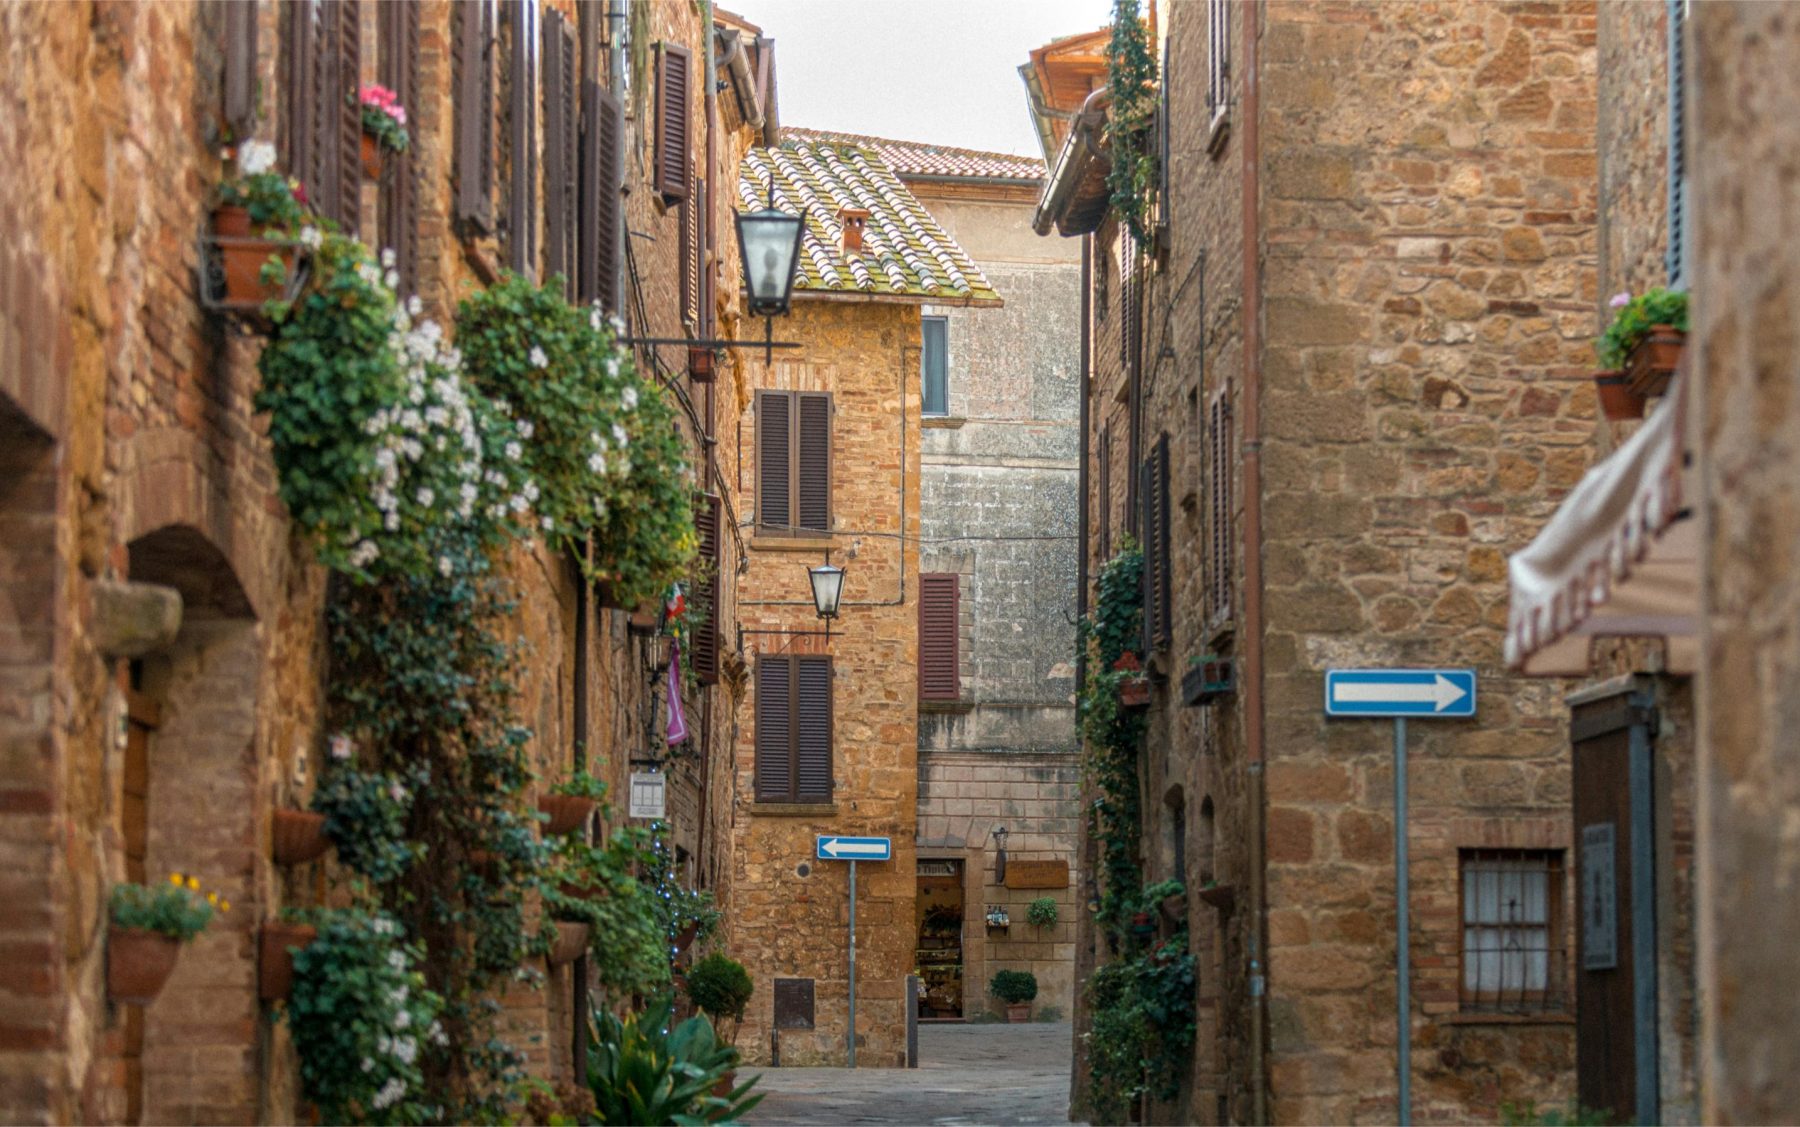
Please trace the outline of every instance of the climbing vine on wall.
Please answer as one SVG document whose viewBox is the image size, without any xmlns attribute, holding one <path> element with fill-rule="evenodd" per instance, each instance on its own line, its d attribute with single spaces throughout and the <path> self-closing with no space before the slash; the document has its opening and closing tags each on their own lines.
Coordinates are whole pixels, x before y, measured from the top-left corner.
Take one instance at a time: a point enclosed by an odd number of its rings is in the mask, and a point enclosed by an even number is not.
<svg viewBox="0 0 1800 1127">
<path fill-rule="evenodd" d="M 1115 0 L 1108 54 L 1108 71 L 1111 106 L 1106 128 L 1110 151 L 1109 189 L 1111 209 L 1141 245 L 1150 245 L 1148 218 L 1157 180 L 1157 158 L 1151 130 L 1156 109 L 1156 67 L 1144 24 L 1140 18 L 1138 0 Z"/>
</svg>

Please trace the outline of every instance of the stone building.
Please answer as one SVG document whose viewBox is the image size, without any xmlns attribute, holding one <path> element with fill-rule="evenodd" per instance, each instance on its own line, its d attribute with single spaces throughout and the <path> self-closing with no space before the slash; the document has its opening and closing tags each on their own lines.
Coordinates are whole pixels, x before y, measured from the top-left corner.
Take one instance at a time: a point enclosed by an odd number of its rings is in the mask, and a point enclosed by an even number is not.
<svg viewBox="0 0 1800 1127">
<path fill-rule="evenodd" d="M 998 306 L 1000 300 L 978 267 L 872 149 L 806 137 L 751 152 L 739 170 L 738 199 L 746 211 L 772 205 L 806 220 L 792 314 L 778 325 L 782 339 L 801 345 L 768 363 L 750 356 L 735 438 L 739 470 L 730 508 L 749 549 L 738 587 L 741 644 L 753 681 L 738 714 L 734 849 L 726 944 L 758 983 L 738 1044 L 756 1062 L 839 1065 L 847 1060 L 851 970 L 855 973 L 857 1063 L 867 1067 L 905 1064 L 905 977 L 913 968 L 918 759 L 917 664 L 920 585 L 920 345 L 922 307 Z M 817 837 L 827 833 L 890 838 L 892 859 L 861 864 L 855 887 L 857 946 L 849 950 L 849 865 L 817 857 Z M 841 609 L 827 634 L 813 607 L 808 569 L 827 560 L 845 568 Z"/>
<path fill-rule="evenodd" d="M 1045 169 L 1037 160 L 922 143 L 793 129 L 787 135 L 872 148 L 967 253 L 1006 302 L 1004 308 L 922 306 L 921 655 L 918 859 L 920 876 L 918 965 L 926 994 L 920 1012 L 926 1017 L 971 1017 L 997 1004 L 986 995 L 986 981 L 998 969 L 1030 969 L 1039 980 L 1038 1008 L 1070 1012 L 1076 875 L 1072 869 L 1079 766 L 1075 757 L 1072 674 L 1076 449 L 1074 368 L 1078 354 L 1079 248 L 1036 238 L 1029 225 Z M 1026 920 L 1030 902 L 1048 896 L 1057 904 L 1057 923 L 1041 927 Z M 933 907 L 955 907 L 962 921 L 950 937 L 924 917 Z M 1004 928 L 986 926 L 988 907 L 1002 907 L 1009 919 Z M 997 847 L 1003 846 L 1011 867 L 997 875 Z"/>
<path fill-rule="evenodd" d="M 1143 876 L 1185 881 L 1188 946 L 1197 959 L 1197 1041 L 1175 1099 L 1146 1113 L 1175 1122 L 1391 1120 L 1398 1115 L 1394 762 L 1389 722 L 1326 719 L 1322 706 L 1327 668 L 1472 667 L 1480 677 L 1475 719 L 1410 724 L 1411 1102 L 1419 1120 L 1492 1118 L 1506 1099 L 1557 1103 L 1573 1095 L 1570 783 L 1566 714 L 1554 687 L 1505 670 L 1506 554 L 1530 541 L 1591 459 L 1596 171 L 1595 15 L 1590 5 L 1171 4 L 1160 15 L 1156 202 L 1137 241 L 1109 213 L 1105 32 L 1058 41 L 1033 54 L 1027 80 L 1043 134 L 1057 145 L 1036 228 L 1087 239 L 1090 310 L 1084 366 L 1084 585 L 1128 531 L 1144 544 L 1148 733 L 1138 770 Z M 1092 926 L 1078 938 L 1078 970 L 1110 957 Z"/>
<path fill-rule="evenodd" d="M 18 166 L 0 184 L 0 709 L 0 843 L 9 909 L 0 925 L 0 1118 L 15 1122 L 272 1121 L 300 1116 L 295 1054 L 256 985 L 258 928 L 286 907 L 321 903 L 336 863 L 283 870 L 270 861 L 271 812 L 305 805 L 323 761 L 326 573 L 287 521 L 262 424 L 252 411 L 260 339 L 207 305 L 202 242 L 227 139 L 276 141 L 283 171 L 306 180 L 318 211 L 396 251 L 402 282 L 442 322 L 462 295 L 507 267 L 539 278 L 564 273 L 579 300 L 599 299 L 642 336 L 730 335 L 736 306 L 729 191 L 707 190 L 774 121 L 769 69 L 731 65 L 769 49 L 752 28 L 694 3 L 604 7 L 566 2 L 461 5 L 324 3 L 16 4 L 0 9 L 0 138 Z M 543 787 L 585 756 L 622 797 L 626 768 L 660 729 L 646 641 L 597 604 L 572 561 L 536 549 L 508 560 L 528 652 L 519 704 Z M 149 1006 L 112 1005 L 106 997 L 106 898 L 116 882 L 193 871 L 235 904 L 185 952 L 167 989 Z M 689 703 L 698 748 L 672 770 L 673 837 L 694 883 L 723 881 L 730 789 L 732 695 L 726 684 Z M 503 1028 L 546 1080 L 576 1075 L 575 1015 L 586 1010 L 578 964 L 507 996 Z M 361 125 L 338 105 L 371 80 L 396 88 L 411 113 L 412 152 L 378 182 L 365 180 L 352 159 Z M 642 356 L 692 408 L 683 433 L 716 494 L 735 466 L 708 457 L 718 415 L 704 359 L 668 349 Z M 728 618 L 735 569 L 724 567 L 720 603 Z M 598 157 L 585 182 L 575 154 Z M 673 168 L 697 183 L 663 182 Z"/>
</svg>

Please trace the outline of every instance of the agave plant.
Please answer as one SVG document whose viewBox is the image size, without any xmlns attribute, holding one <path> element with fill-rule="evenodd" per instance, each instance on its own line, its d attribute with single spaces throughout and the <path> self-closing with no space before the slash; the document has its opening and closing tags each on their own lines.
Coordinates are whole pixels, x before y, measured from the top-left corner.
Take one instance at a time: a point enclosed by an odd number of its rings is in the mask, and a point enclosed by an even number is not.
<svg viewBox="0 0 1800 1127">
<path fill-rule="evenodd" d="M 734 1071 L 740 1057 L 735 1049 L 718 1041 L 711 1025 L 704 1017 L 693 1017 L 670 1028 L 674 999 L 666 996 L 651 1003 L 644 1011 L 623 1017 L 597 1008 L 590 1026 L 589 1085 L 594 1094 L 598 1121 L 606 1124 L 691 1125 L 736 1121 L 758 1104 L 763 1095 L 750 1095 L 756 1076 L 721 1097 L 713 1094 L 714 1087 Z"/>
</svg>

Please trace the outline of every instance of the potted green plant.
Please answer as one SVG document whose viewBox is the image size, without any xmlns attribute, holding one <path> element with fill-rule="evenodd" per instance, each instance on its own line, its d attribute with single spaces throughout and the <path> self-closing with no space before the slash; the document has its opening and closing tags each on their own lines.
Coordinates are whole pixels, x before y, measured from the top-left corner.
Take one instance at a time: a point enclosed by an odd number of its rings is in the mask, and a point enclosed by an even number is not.
<svg viewBox="0 0 1800 1127">
<path fill-rule="evenodd" d="M 151 886 L 133 883 L 115 885 L 110 896 L 107 948 L 107 979 L 109 995 L 114 1002 L 143 1005 L 153 1001 L 166 983 L 180 955 L 181 948 L 207 926 L 216 911 L 229 911 L 229 902 L 212 893 L 203 894 L 197 877 L 172 872 L 166 884 Z"/>
<path fill-rule="evenodd" d="M 1127 708 L 1146 707 L 1150 702 L 1150 685 L 1141 670 L 1141 663 L 1138 653 L 1127 650 L 1114 662 L 1113 671 L 1126 674 L 1119 682 L 1120 705 Z"/>
<path fill-rule="evenodd" d="M 212 217 L 212 244 L 215 251 L 218 287 L 211 293 L 217 307 L 228 310 L 259 310 L 264 302 L 282 297 L 288 282 L 295 276 L 297 249 L 287 233 L 300 227 L 307 217 L 305 193 L 299 183 L 274 170 L 275 147 L 267 141 L 246 141 L 234 154 L 235 173 L 221 180 Z"/>
<path fill-rule="evenodd" d="M 748 1003 L 754 992 L 753 982 L 747 970 L 742 964 L 720 952 L 713 952 L 687 970 L 684 985 L 690 1001 L 711 1019 L 715 1030 L 720 1030 L 726 1017 L 731 1019 L 730 1033 L 721 1035 L 725 1045 L 733 1047 Z M 736 1085 L 736 1068 L 731 1068 L 714 1083 L 713 1095 L 727 1098 Z"/>
<path fill-rule="evenodd" d="M 1035 976 L 1030 971 L 1008 970 L 997 971 L 990 981 L 989 992 L 1005 1004 L 1009 1023 L 1021 1023 L 1029 1021 L 1032 1001 L 1037 996 L 1038 984 Z"/>
<path fill-rule="evenodd" d="M 1689 323 L 1689 296 L 1685 292 L 1656 287 L 1634 297 L 1626 291 L 1614 295 L 1608 304 L 1615 310 L 1613 318 L 1596 342 L 1596 351 L 1605 375 L 1622 372 L 1626 389 L 1641 400 L 1664 393 L 1678 365 Z M 1601 383 L 1598 390 L 1605 396 L 1609 386 Z M 1623 405 L 1615 394 L 1615 406 Z"/>
<path fill-rule="evenodd" d="M 538 812 L 545 817 L 544 833 L 554 835 L 568 833 L 581 827 L 606 793 L 606 784 L 588 773 L 585 768 L 578 768 L 575 772 L 552 787 L 549 793 L 539 797 L 537 801 Z"/>
<path fill-rule="evenodd" d="M 362 122 L 361 161 L 365 177 L 376 180 L 380 177 L 385 153 L 405 153 L 410 145 L 410 138 L 406 128 L 407 112 L 394 91 L 379 84 L 370 84 L 361 87 L 357 97 Z"/>
<path fill-rule="evenodd" d="M 1058 909 L 1056 900 L 1049 895 L 1032 900 L 1027 909 L 1027 919 L 1030 924 L 1042 928 L 1054 926 L 1058 920 Z"/>
</svg>

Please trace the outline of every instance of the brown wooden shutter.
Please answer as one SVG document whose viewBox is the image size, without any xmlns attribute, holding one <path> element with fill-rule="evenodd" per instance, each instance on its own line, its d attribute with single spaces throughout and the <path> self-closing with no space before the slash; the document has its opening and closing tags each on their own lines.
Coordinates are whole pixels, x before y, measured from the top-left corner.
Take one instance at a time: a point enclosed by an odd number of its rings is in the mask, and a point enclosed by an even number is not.
<svg viewBox="0 0 1800 1127">
<path fill-rule="evenodd" d="M 1110 424 L 1102 429 L 1098 446 L 1098 471 L 1097 522 L 1099 533 L 1100 555 L 1103 561 L 1111 557 L 1111 492 L 1110 476 L 1112 453 L 1111 431 Z"/>
<path fill-rule="evenodd" d="M 656 81 L 656 144 L 654 185 L 666 203 L 672 204 L 688 198 L 692 177 L 690 143 L 691 52 L 682 46 L 666 42 L 659 48 Z"/>
<path fill-rule="evenodd" d="M 954 701 L 960 698 L 959 657 L 959 587 L 957 575 L 945 573 L 920 575 L 918 688 L 920 700 Z"/>
<path fill-rule="evenodd" d="M 360 83 L 360 17 L 357 0 L 324 0 L 318 7 L 320 15 L 315 56 L 318 81 L 314 93 L 316 162 L 313 180 L 306 185 L 316 207 L 323 214 L 337 221 L 345 232 L 355 235 L 360 221 L 362 173 L 361 164 L 361 110 L 356 96 Z"/>
<path fill-rule="evenodd" d="M 321 0 L 301 0 L 288 7 L 286 75 L 287 114 L 284 144 L 287 169 L 311 192 L 318 189 L 316 111 Z"/>
<path fill-rule="evenodd" d="M 577 263 L 576 241 L 578 189 L 577 162 L 576 42 L 573 30 L 558 10 L 551 8 L 543 12 L 544 128 L 546 225 L 545 276 L 562 278 L 562 295 L 570 297 Z"/>
<path fill-rule="evenodd" d="M 801 529 L 828 533 L 831 528 L 831 398 L 828 393 L 796 393 L 797 409 L 798 452 L 795 472 L 798 518 L 794 523 Z"/>
<path fill-rule="evenodd" d="M 454 6 L 452 53 L 456 74 L 456 218 L 481 233 L 492 233 L 494 226 L 493 191 L 494 169 L 493 132 L 495 115 L 493 42 L 495 34 L 494 0 L 460 0 Z"/>
<path fill-rule="evenodd" d="M 535 281 L 537 277 L 538 198 L 536 109 L 537 103 L 537 5 L 535 0 L 513 0 L 508 10 L 511 24 L 511 46 L 509 80 L 508 148 L 510 163 L 506 241 L 509 266 L 516 272 Z"/>
<path fill-rule="evenodd" d="M 596 83 L 587 83 L 583 132 L 579 250 L 580 257 L 578 295 L 582 302 L 599 302 L 608 312 L 618 312 L 621 306 L 617 283 L 621 249 L 621 229 L 624 119 L 622 102 Z"/>
<path fill-rule="evenodd" d="M 794 765 L 792 746 L 794 730 L 792 697 L 794 685 L 792 658 L 784 655 L 762 654 L 755 659 L 755 734 L 754 793 L 757 801 L 792 801 L 795 790 L 793 777 Z"/>
<path fill-rule="evenodd" d="M 1231 416 L 1227 391 L 1220 391 L 1209 405 L 1207 434 L 1209 458 L 1207 549 L 1205 562 L 1208 573 L 1205 585 L 1210 618 L 1215 620 L 1229 617 L 1232 612 L 1233 564 L 1231 545 L 1231 514 L 1233 487 L 1232 447 L 1230 430 Z"/>
<path fill-rule="evenodd" d="M 224 83 L 223 112 L 233 140 L 241 143 L 250 137 L 255 127 L 256 107 L 258 6 L 253 2 L 226 4 L 224 16 Z"/>
<path fill-rule="evenodd" d="M 757 450 L 757 526 L 778 533 L 787 533 L 792 522 L 792 464 L 794 444 L 791 440 L 791 394 L 783 392 L 758 391 L 756 403 Z"/>
<path fill-rule="evenodd" d="M 688 665 L 700 683 L 709 685 L 717 683 L 722 625 L 719 616 L 721 605 L 721 582 L 720 569 L 722 556 L 721 499 L 718 495 L 703 493 L 697 497 L 695 507 L 699 559 L 704 572 L 694 592 L 694 600 L 704 620 L 693 635 Z"/>
<path fill-rule="evenodd" d="M 1144 509 L 1141 525 L 1144 537 L 1143 552 L 1144 639 L 1146 652 L 1167 648 L 1171 640 L 1171 607 L 1168 451 L 1168 436 L 1161 436 L 1143 465 L 1140 492 Z"/>
<path fill-rule="evenodd" d="M 796 668 L 796 722 L 795 756 L 797 767 L 796 800 L 803 802 L 829 802 L 832 794 L 833 776 L 832 752 L 833 741 L 832 662 L 830 656 L 806 654 L 793 658 Z"/>
<path fill-rule="evenodd" d="M 413 155 L 416 148 L 417 118 L 411 118 L 416 146 L 401 154 L 387 154 L 388 171 L 381 186 L 380 226 L 382 246 L 394 249 L 401 294 L 411 294 L 418 290 L 419 252 L 419 199 Z M 413 115 L 419 90 L 418 65 L 420 54 L 420 4 L 414 0 L 393 0 L 380 6 L 380 69 L 383 83 L 395 92 L 401 105 Z"/>
</svg>

